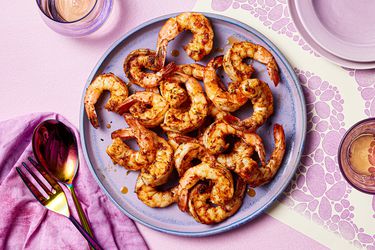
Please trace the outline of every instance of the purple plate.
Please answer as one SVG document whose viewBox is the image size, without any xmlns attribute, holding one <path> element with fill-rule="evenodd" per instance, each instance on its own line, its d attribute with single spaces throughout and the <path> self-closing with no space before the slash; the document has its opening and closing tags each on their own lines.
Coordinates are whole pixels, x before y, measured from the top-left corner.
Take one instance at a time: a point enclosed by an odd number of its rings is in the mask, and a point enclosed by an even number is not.
<svg viewBox="0 0 375 250">
<path fill-rule="evenodd" d="M 133 171 L 127 174 L 127 170 L 118 166 L 114 166 L 105 151 L 106 147 L 111 143 L 111 131 L 127 126 L 122 116 L 104 110 L 104 104 L 108 98 L 107 94 L 97 105 L 97 110 L 100 122 L 100 128 L 94 129 L 87 118 L 84 109 L 83 98 L 87 87 L 98 73 L 112 72 L 127 81 L 124 74 L 122 65 L 125 57 L 133 50 L 139 48 L 155 48 L 158 32 L 167 19 L 178 14 L 172 14 L 149 21 L 134 29 L 114 43 L 101 58 L 89 77 L 83 91 L 80 115 L 80 124 L 81 140 L 86 161 L 99 185 L 109 198 L 116 204 L 118 208 L 131 218 L 153 229 L 172 234 L 188 236 L 206 236 L 230 230 L 253 219 L 262 213 L 281 195 L 293 176 L 299 163 L 304 143 L 306 131 L 306 118 L 305 103 L 300 84 L 291 66 L 277 48 L 265 37 L 247 25 L 226 17 L 210 14 L 204 14 L 211 20 L 215 33 L 214 48 L 223 48 L 227 46 L 228 38 L 233 36 L 241 40 L 248 40 L 266 47 L 275 57 L 280 70 L 280 83 L 276 88 L 270 81 L 265 66 L 254 62 L 256 72 L 255 76 L 269 83 L 274 95 L 275 105 L 275 113 L 259 131 L 264 140 L 268 159 L 273 148 L 273 124 L 277 122 L 283 125 L 285 131 L 287 147 L 283 163 L 273 181 L 267 185 L 257 188 L 255 197 L 246 196 L 243 205 L 237 213 L 225 221 L 216 225 L 210 226 L 197 223 L 193 218 L 186 213 L 182 213 L 176 205 L 161 209 L 150 208 L 141 202 L 133 191 L 138 173 Z M 184 32 L 168 45 L 168 60 L 180 63 L 192 63 L 182 48 L 190 36 Z M 251 106 L 245 106 L 239 115 L 243 117 L 249 115 L 252 110 Z M 133 84 L 129 87 L 132 94 L 141 88 Z M 170 56 L 172 50 L 179 50 L 180 54 L 177 58 Z M 210 58 L 220 54 L 217 50 L 201 63 L 206 63 Z M 122 194 L 120 190 L 125 185 L 130 191 L 126 194 Z M 107 128 L 108 123 L 111 127 Z"/>
<path fill-rule="evenodd" d="M 296 9 L 296 0 L 288 0 L 288 5 L 289 13 L 293 21 L 295 26 L 299 33 L 303 38 L 311 47 L 316 53 L 324 57 L 328 60 L 334 63 L 348 68 L 357 69 L 371 69 L 375 68 L 375 62 L 359 62 L 347 60 L 343 58 L 337 56 L 331 53 L 320 46 L 310 35 L 306 30 L 301 21 Z"/>
<path fill-rule="evenodd" d="M 305 29 L 315 41 L 323 48 L 333 54 L 344 59 L 359 62 L 375 62 L 375 28 L 374 30 L 375 17 L 374 13 L 375 7 L 375 1 L 371 0 L 358 0 L 354 1 L 348 0 L 300 0 L 295 2 L 298 15 Z"/>
</svg>

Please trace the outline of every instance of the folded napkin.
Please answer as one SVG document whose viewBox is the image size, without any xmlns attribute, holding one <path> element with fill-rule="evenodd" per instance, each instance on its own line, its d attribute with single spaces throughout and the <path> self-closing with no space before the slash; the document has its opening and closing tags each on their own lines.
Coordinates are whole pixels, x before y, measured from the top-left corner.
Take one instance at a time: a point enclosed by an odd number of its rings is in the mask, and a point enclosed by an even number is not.
<svg viewBox="0 0 375 250">
<path fill-rule="evenodd" d="M 87 242 L 74 226 L 67 218 L 49 211 L 39 204 L 21 180 L 16 171 L 15 167 L 20 166 L 23 161 L 28 163 L 27 156 L 33 156 L 31 141 L 34 128 L 42 121 L 48 119 L 58 119 L 73 129 L 79 142 L 79 133 L 64 117 L 54 113 L 36 113 L 0 122 L 0 249 L 89 249 Z M 115 207 L 100 189 L 93 177 L 84 160 L 80 143 L 79 143 L 80 165 L 74 182 L 77 195 L 91 225 L 95 237 L 104 249 L 147 249 L 147 245 L 132 220 L 127 217 Z M 71 199 L 70 194 L 66 192 L 72 213 L 78 221 L 78 217 Z"/>
</svg>

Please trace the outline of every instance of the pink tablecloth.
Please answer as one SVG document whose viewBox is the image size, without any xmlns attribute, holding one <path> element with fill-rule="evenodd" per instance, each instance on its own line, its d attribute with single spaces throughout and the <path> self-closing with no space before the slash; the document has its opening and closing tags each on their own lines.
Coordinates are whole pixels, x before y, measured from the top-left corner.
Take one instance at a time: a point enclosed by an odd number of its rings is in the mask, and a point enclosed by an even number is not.
<svg viewBox="0 0 375 250">
<path fill-rule="evenodd" d="M 0 8 L 0 31 L 2 35 L 0 42 L 0 73 L 2 77 L 0 87 L 0 120 L 8 119 L 17 115 L 38 111 L 53 111 L 62 114 L 76 126 L 78 126 L 80 104 L 83 87 L 88 75 L 106 49 L 117 39 L 129 30 L 145 21 L 158 16 L 174 12 L 191 10 L 196 0 L 177 1 L 173 0 L 147 1 L 143 0 L 122 0 L 115 1 L 114 10 L 109 20 L 99 32 L 88 37 L 77 39 L 63 37 L 53 32 L 46 26 L 38 15 L 35 1 L 11 1 Z M 246 249 L 250 247 L 254 249 L 268 249 L 275 248 L 279 249 L 296 248 L 324 248 L 320 244 L 280 222 L 267 215 L 263 215 L 255 221 L 228 233 L 210 237 L 197 239 L 172 236 L 157 232 L 139 225 L 138 226 L 150 248 L 157 249 L 221 249 L 229 247 L 233 249 Z"/>
</svg>

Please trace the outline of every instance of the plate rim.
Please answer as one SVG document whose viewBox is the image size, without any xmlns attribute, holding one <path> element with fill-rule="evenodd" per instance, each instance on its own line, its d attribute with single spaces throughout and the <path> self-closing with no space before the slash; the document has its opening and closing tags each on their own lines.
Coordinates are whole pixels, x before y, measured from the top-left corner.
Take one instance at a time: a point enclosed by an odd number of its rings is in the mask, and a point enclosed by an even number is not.
<svg viewBox="0 0 375 250">
<path fill-rule="evenodd" d="M 269 46 L 273 53 L 277 54 L 280 59 L 283 63 L 291 76 L 292 80 L 295 84 L 298 96 L 302 103 L 301 110 L 302 115 L 304 118 L 302 121 L 302 134 L 300 147 L 294 150 L 298 150 L 297 155 L 297 160 L 294 164 L 294 168 L 284 183 L 276 194 L 267 202 L 255 212 L 243 218 L 225 226 L 198 232 L 189 232 L 167 229 L 160 227 L 154 225 L 136 217 L 122 207 L 108 192 L 100 180 L 96 173 L 88 155 L 87 150 L 84 129 L 84 120 L 87 119 L 84 108 L 84 98 L 86 89 L 102 64 L 111 52 L 120 44 L 134 33 L 154 23 L 168 19 L 184 12 L 178 12 L 157 17 L 149 20 L 137 26 L 126 33 L 118 39 L 106 50 L 93 69 L 88 77 L 82 94 L 80 111 L 79 128 L 81 133 L 80 138 L 83 154 L 89 168 L 96 181 L 103 192 L 116 206 L 121 211 L 127 216 L 133 220 L 145 226 L 160 232 L 166 233 L 179 236 L 198 237 L 210 236 L 232 230 L 256 218 L 273 205 L 277 198 L 280 197 L 293 177 L 299 165 L 305 144 L 306 136 L 307 121 L 306 104 L 302 89 L 297 76 L 290 63 L 277 47 L 266 37 L 255 29 L 248 25 L 232 18 L 217 14 L 204 12 L 199 12 L 209 18 L 220 20 L 239 27 L 256 36 Z"/>
<path fill-rule="evenodd" d="M 313 1 L 305 0 L 295 1 L 296 10 L 300 21 L 306 31 L 313 40 L 321 47 L 332 54 L 345 60 L 359 62 L 363 63 L 374 62 L 375 59 L 374 54 L 370 54 L 370 56 L 364 51 L 375 48 L 375 43 L 368 45 L 357 45 L 342 39 L 327 29 L 325 25 L 319 19 L 315 10 L 314 6 Z M 310 25 L 312 21 L 312 17 L 315 20 L 316 26 Z M 323 39 L 318 39 L 317 35 L 319 29 L 319 34 Z M 329 43 L 333 41 L 336 46 L 331 46 L 333 45 Z M 340 52 L 344 49 L 348 54 Z"/>
<path fill-rule="evenodd" d="M 325 49 L 315 42 L 315 41 L 308 33 L 303 26 L 302 22 L 298 16 L 296 8 L 296 3 L 295 5 L 296 0 L 287 0 L 287 4 L 290 17 L 298 33 L 303 39 L 310 47 L 315 53 L 332 63 L 339 66 L 351 69 L 356 69 L 360 70 L 373 69 L 375 68 L 375 62 L 358 62 L 345 59 L 335 55 Z"/>
</svg>

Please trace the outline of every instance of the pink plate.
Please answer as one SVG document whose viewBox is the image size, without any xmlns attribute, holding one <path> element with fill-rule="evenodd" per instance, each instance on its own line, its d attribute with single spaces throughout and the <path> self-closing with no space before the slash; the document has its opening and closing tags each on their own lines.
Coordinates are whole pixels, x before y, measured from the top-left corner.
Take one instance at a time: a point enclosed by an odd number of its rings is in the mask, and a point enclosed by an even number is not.
<svg viewBox="0 0 375 250">
<path fill-rule="evenodd" d="M 354 1 L 350 0 L 300 0 L 295 2 L 298 15 L 305 29 L 314 40 L 317 43 L 323 48 L 333 54 L 344 59 L 360 62 L 375 62 L 375 28 L 374 30 L 375 17 L 374 13 L 375 7 L 375 1 L 371 0 L 358 0 Z"/>
<path fill-rule="evenodd" d="M 288 5 L 290 16 L 293 21 L 295 26 L 299 33 L 303 38 L 311 47 L 316 53 L 324 57 L 328 60 L 334 63 L 348 68 L 357 69 L 370 69 L 375 68 L 375 62 L 358 62 L 345 59 L 337 56 L 331 53 L 320 46 L 310 35 L 306 30 L 301 21 L 296 9 L 296 0 L 288 0 Z"/>
</svg>

